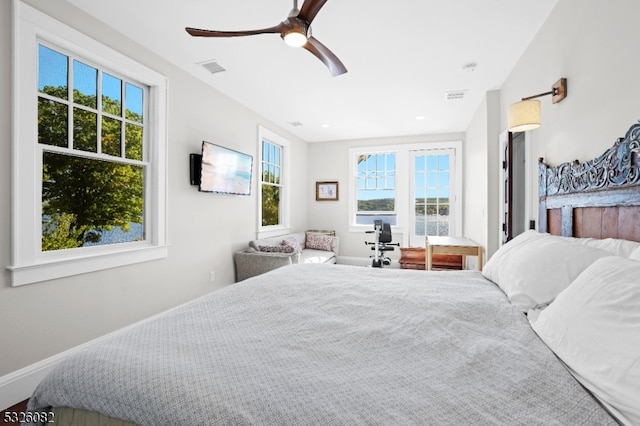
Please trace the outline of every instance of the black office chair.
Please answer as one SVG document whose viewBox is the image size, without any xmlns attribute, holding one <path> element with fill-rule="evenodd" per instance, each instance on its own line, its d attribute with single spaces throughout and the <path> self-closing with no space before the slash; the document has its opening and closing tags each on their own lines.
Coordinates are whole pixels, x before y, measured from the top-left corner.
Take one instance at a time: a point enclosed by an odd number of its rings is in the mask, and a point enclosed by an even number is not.
<svg viewBox="0 0 640 426">
<path fill-rule="evenodd" d="M 399 246 L 399 243 L 391 243 L 392 237 L 391 228 L 389 224 L 380 220 L 374 220 L 374 231 L 366 231 L 366 233 L 375 233 L 375 242 L 364 241 L 366 245 L 372 245 L 371 250 L 375 251 L 375 254 L 373 255 L 372 267 L 380 268 L 391 264 L 391 259 L 385 256 L 385 252 L 390 251 L 394 251 L 394 246 Z"/>
</svg>

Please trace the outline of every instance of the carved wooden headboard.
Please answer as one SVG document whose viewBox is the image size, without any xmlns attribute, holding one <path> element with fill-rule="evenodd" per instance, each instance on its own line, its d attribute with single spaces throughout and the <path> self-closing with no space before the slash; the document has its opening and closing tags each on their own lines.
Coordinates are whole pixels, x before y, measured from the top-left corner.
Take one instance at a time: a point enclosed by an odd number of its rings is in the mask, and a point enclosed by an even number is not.
<svg viewBox="0 0 640 426">
<path fill-rule="evenodd" d="M 640 121 L 631 126 L 624 137 L 617 140 L 612 147 L 599 157 L 584 163 L 577 162 L 563 163 L 555 167 L 550 167 L 543 163 L 543 158 L 539 158 L 539 231 L 557 235 L 600 238 L 617 238 L 640 242 L 640 166 L 639 162 L 640 142 Z"/>
</svg>

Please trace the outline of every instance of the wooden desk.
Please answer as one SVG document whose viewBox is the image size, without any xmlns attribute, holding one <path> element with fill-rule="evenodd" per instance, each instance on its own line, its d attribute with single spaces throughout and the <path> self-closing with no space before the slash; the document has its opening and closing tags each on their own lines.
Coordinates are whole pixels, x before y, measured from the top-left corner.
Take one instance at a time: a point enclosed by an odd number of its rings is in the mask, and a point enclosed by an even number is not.
<svg viewBox="0 0 640 426">
<path fill-rule="evenodd" d="M 465 256 L 470 255 L 477 256 L 477 270 L 482 270 L 482 247 L 471 240 L 460 237 L 428 237 L 426 241 L 426 270 L 432 270 L 432 258 L 433 254 L 455 254 L 463 256 L 463 268 L 466 267 L 466 261 Z"/>
</svg>

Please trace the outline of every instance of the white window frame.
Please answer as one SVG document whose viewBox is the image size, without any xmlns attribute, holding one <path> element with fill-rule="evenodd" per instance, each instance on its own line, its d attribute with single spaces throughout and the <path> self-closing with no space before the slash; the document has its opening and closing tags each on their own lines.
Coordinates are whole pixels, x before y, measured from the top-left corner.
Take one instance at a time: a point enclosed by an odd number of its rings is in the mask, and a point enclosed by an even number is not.
<svg viewBox="0 0 640 426">
<path fill-rule="evenodd" d="M 409 244 L 414 246 L 426 237 L 418 236 L 415 232 L 413 225 L 416 221 L 415 208 L 415 197 L 412 195 L 415 194 L 415 156 L 436 155 L 448 154 L 450 156 L 449 187 L 455 198 L 461 199 L 456 189 L 456 183 L 458 182 L 456 158 L 458 154 L 454 148 L 439 148 L 429 147 L 428 149 L 414 150 L 410 152 L 410 167 L 411 173 L 409 199 L 410 206 L 409 209 L 409 227 L 408 231 L 409 237 Z M 449 222 L 449 234 L 455 237 L 461 226 L 461 222 L 457 219 L 461 214 L 458 207 L 459 203 L 449 200 L 449 217 L 455 219 Z"/>
<path fill-rule="evenodd" d="M 410 237 L 411 229 L 410 222 L 412 214 L 410 210 L 411 204 L 410 199 L 413 189 L 412 176 L 413 178 L 412 152 L 417 151 L 444 149 L 452 149 L 455 153 L 455 169 L 454 176 L 451 176 L 451 186 L 454 192 L 454 199 L 451 203 L 451 208 L 455 213 L 451 226 L 453 226 L 452 236 L 459 236 L 462 231 L 462 163 L 463 159 L 462 140 L 450 141 L 416 143 L 355 147 L 349 149 L 349 232 L 363 233 L 372 229 L 370 225 L 362 225 L 356 224 L 357 205 L 357 189 L 356 185 L 357 173 L 356 161 L 359 155 L 386 153 L 392 152 L 396 153 L 396 203 L 395 208 L 397 216 L 397 225 L 391 227 L 393 232 L 402 234 L 402 240 L 405 244 L 418 247 L 424 246 L 424 241 L 415 241 Z"/>
<path fill-rule="evenodd" d="M 27 5 L 18 0 L 13 1 L 13 73 L 12 97 L 13 107 L 12 130 L 12 264 L 8 268 L 11 272 L 13 287 L 167 257 L 166 207 L 167 193 L 167 81 L 166 77 Z M 149 87 L 148 111 L 145 117 L 145 130 L 148 134 L 147 159 L 150 164 L 145 177 L 145 241 L 43 252 L 41 248 L 42 227 L 41 222 L 42 149 L 37 142 L 37 47 L 40 42 L 45 42 L 76 54 L 98 65 L 138 81 Z"/>
<path fill-rule="evenodd" d="M 290 194 L 288 180 L 290 160 L 290 141 L 274 132 L 262 126 L 258 126 L 258 165 L 257 194 L 257 216 L 258 220 L 257 227 L 257 238 L 263 238 L 267 237 L 287 234 L 290 230 Z M 281 172 L 280 179 L 281 183 L 280 214 L 280 224 L 267 226 L 262 226 L 262 174 L 263 176 L 262 164 L 263 152 L 262 154 L 263 139 L 281 147 Z"/>
</svg>

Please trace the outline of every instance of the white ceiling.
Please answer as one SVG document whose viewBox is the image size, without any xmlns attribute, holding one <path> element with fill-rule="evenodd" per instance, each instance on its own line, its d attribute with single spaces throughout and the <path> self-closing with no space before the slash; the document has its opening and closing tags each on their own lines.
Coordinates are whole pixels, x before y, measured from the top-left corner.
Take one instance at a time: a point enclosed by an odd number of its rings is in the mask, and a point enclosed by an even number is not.
<svg viewBox="0 0 640 426">
<path fill-rule="evenodd" d="M 185 33 L 185 26 L 218 30 L 248 30 L 274 26 L 286 18 L 293 5 L 293 0 L 67 0 L 127 36 L 186 70 L 247 107 L 308 142 L 465 131 L 486 91 L 500 88 L 516 63 L 558 0 L 329 0 L 320 11 L 312 25 L 314 36 L 337 55 L 349 72 L 332 78 L 326 67 L 307 50 L 288 47 L 276 33 L 236 38 L 194 38 Z M 224 72 L 211 74 L 198 64 L 213 60 L 225 68 Z M 464 99 L 446 100 L 447 91 L 464 91 Z M 474 71 L 465 71 L 465 65 L 477 64 Z"/>
</svg>

